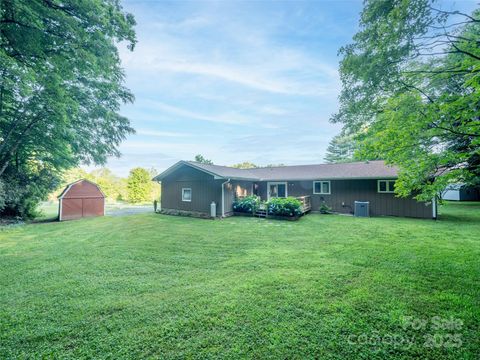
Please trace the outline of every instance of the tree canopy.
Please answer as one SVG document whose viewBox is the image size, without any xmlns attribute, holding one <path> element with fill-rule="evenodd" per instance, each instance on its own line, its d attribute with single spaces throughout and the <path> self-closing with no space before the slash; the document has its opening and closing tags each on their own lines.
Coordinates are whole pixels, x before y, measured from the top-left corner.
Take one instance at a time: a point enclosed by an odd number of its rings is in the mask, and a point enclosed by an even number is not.
<svg viewBox="0 0 480 360">
<path fill-rule="evenodd" d="M 62 192 L 66 185 L 71 183 L 80 179 L 87 179 L 97 184 L 106 196 L 109 201 L 129 201 L 129 196 L 127 186 L 128 182 L 127 178 L 117 176 L 109 169 L 104 167 L 88 172 L 81 168 L 73 168 L 66 171 L 62 174 L 62 180 L 60 186 L 48 196 L 50 200 L 56 200 L 58 195 Z M 158 173 L 155 169 L 143 169 L 142 173 L 148 172 L 148 181 L 146 181 L 146 175 L 144 183 L 152 190 L 142 201 L 151 201 L 160 199 L 161 189 L 159 184 L 150 180 Z M 134 197 L 135 201 L 137 201 L 135 195 Z"/>
<path fill-rule="evenodd" d="M 446 11 L 436 8 L 431 0 L 367 0 L 361 15 L 359 32 L 354 36 L 353 43 L 344 47 L 340 51 L 342 58 L 340 69 L 342 88 L 339 111 L 331 120 L 344 124 L 344 133 L 355 134 L 360 146 L 358 152 L 359 157 L 371 156 L 385 159 L 388 163 L 398 165 L 401 171 L 395 192 L 402 196 L 415 195 L 417 199 L 428 200 L 437 195 L 449 182 L 475 183 L 480 177 L 480 105 L 480 13 L 478 9 L 471 14 L 465 14 L 458 11 Z"/>
<path fill-rule="evenodd" d="M 197 154 L 194 159 L 197 162 L 207 164 L 213 165 L 213 161 L 205 158 L 201 154 Z"/>
<path fill-rule="evenodd" d="M 0 0 L 0 180 L 4 186 L 0 196 L 5 202 L 3 212 L 27 216 L 39 200 L 43 198 L 58 185 L 62 171 L 82 163 L 104 164 L 108 156 L 119 155 L 118 146 L 127 135 L 133 132 L 128 119 L 119 114 L 121 103 L 133 102 L 133 95 L 124 85 L 124 74 L 121 68 L 117 45 L 125 45 L 132 51 L 136 42 L 133 15 L 124 12 L 118 0 L 63 1 L 49 0 Z"/>
</svg>

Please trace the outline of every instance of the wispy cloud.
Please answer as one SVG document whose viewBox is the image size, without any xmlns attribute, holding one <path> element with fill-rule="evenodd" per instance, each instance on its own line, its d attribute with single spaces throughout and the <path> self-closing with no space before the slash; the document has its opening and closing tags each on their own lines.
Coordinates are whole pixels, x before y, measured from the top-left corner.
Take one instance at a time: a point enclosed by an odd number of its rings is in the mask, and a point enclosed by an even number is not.
<svg viewBox="0 0 480 360">
<path fill-rule="evenodd" d="M 160 73 L 171 73 L 188 74 L 213 78 L 233 83 L 257 90 L 280 94 L 303 96 L 319 96 L 331 93 L 332 89 L 339 86 L 338 75 L 336 70 L 328 65 L 315 63 L 313 59 L 308 58 L 304 55 L 296 54 L 291 51 L 282 50 L 275 55 L 275 49 L 271 49 L 272 63 L 265 62 L 264 55 L 260 56 L 258 60 L 250 59 L 248 61 L 235 63 L 217 60 L 202 61 L 197 53 L 191 53 L 187 50 L 174 49 L 173 44 L 165 44 L 145 43 L 138 46 L 135 54 L 122 52 L 122 58 L 126 66 L 133 70 Z"/>
<path fill-rule="evenodd" d="M 190 137 L 194 135 L 192 134 L 180 132 L 156 131 L 158 130 L 147 130 L 141 129 L 136 131 L 137 136 L 138 135 L 142 135 L 156 137 L 171 137 L 175 138 L 180 137 Z"/>
<path fill-rule="evenodd" d="M 151 67 L 156 70 L 169 72 L 188 73 L 197 75 L 213 77 L 245 86 L 255 89 L 274 93 L 285 94 L 311 96 L 316 96 L 328 93 L 330 89 L 319 84 L 312 86 L 304 87 L 297 81 L 275 78 L 275 77 L 264 73 L 252 71 L 250 67 L 240 67 L 230 64 L 220 64 L 198 63 L 187 61 L 178 61 L 174 62 L 164 61 L 158 61 Z"/>
<path fill-rule="evenodd" d="M 124 0 L 124 6 L 136 16 L 138 43 L 134 52 L 119 48 L 122 65 L 125 69 L 128 86 L 136 96 L 135 104 L 122 107 L 122 113 L 130 119 L 137 132 L 121 145 L 120 150 L 127 155 L 121 160 L 112 159 L 112 167 L 125 171 L 129 161 L 132 167 L 152 165 L 160 170 L 178 159 L 191 159 L 198 152 L 220 164 L 232 164 L 247 160 L 265 164 L 276 162 L 291 163 L 320 162 L 328 140 L 338 131 L 339 126 L 328 122 L 329 115 L 336 109 L 337 97 L 340 86 L 336 53 L 339 47 L 350 41 L 361 4 L 345 6 L 342 2 L 231 2 L 218 1 L 183 2 Z M 332 31 L 333 26 L 343 28 L 344 32 Z"/>
<path fill-rule="evenodd" d="M 166 112 L 172 114 L 185 118 L 190 119 L 211 122 L 227 124 L 244 124 L 250 122 L 250 120 L 235 113 L 228 113 L 216 115 L 208 115 L 198 112 L 196 112 L 182 108 L 164 103 L 160 101 L 146 100 L 145 103 L 147 106 L 158 111 Z"/>
</svg>

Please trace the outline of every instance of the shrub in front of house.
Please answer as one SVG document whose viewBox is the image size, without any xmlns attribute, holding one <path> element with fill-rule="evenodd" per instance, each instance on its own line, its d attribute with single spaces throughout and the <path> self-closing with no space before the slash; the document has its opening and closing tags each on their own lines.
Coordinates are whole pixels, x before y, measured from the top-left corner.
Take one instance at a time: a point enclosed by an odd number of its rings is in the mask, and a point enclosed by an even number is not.
<svg viewBox="0 0 480 360">
<path fill-rule="evenodd" d="M 233 209 L 235 212 L 248 213 L 253 214 L 258 208 L 261 202 L 260 198 L 259 197 L 255 195 L 250 195 L 252 196 L 247 196 L 243 198 L 239 199 L 236 200 L 233 205 Z"/>
<path fill-rule="evenodd" d="M 302 215 L 301 205 L 302 207 L 302 202 L 296 198 L 290 197 L 285 198 L 274 198 L 267 202 L 267 206 L 269 215 L 289 217 L 296 217 Z"/>
</svg>

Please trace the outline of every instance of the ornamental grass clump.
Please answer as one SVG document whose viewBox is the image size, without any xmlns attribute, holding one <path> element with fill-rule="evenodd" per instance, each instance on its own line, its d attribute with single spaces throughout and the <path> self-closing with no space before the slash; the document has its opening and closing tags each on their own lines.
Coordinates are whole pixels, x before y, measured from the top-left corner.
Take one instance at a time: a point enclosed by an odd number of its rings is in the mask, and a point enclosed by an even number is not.
<svg viewBox="0 0 480 360">
<path fill-rule="evenodd" d="M 274 198 L 267 202 L 268 214 L 270 215 L 291 217 L 300 216 L 302 213 L 302 202 L 296 198 L 290 197 L 285 198 Z"/>
<path fill-rule="evenodd" d="M 247 196 L 241 199 L 237 199 L 233 204 L 233 208 L 235 212 L 249 213 L 253 214 L 258 208 L 260 205 L 261 201 L 259 197 L 255 195 L 250 195 L 252 196 Z"/>
</svg>

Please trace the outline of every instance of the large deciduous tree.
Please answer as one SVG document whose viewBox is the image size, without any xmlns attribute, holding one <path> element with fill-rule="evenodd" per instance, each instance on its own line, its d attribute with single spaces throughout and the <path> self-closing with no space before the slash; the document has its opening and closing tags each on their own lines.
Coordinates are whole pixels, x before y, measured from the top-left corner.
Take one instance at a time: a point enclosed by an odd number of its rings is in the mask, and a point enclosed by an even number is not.
<svg viewBox="0 0 480 360">
<path fill-rule="evenodd" d="M 360 157 L 371 156 L 384 159 L 389 163 L 399 165 L 400 175 L 395 191 L 401 196 L 415 195 L 417 199 L 428 200 L 435 196 L 450 182 L 475 183 L 480 177 L 480 11 L 476 10 L 471 14 L 439 9 L 434 2 L 426 0 L 367 0 L 361 15 L 360 30 L 354 37 L 354 42 L 340 50 L 342 58 L 340 70 L 343 87 L 340 98 L 340 111 L 332 117 L 332 121 L 343 123 L 345 133 L 359 134 Z"/>
<path fill-rule="evenodd" d="M 30 215 L 38 201 L 46 196 L 58 183 L 62 171 L 82 163 L 103 164 L 108 156 L 119 154 L 117 147 L 126 135 L 133 132 L 128 119 L 118 114 L 121 104 L 133 101 L 133 96 L 124 85 L 124 77 L 117 48 L 119 44 L 133 50 L 136 41 L 133 27 L 135 23 L 132 15 L 124 12 L 118 0 L 92 0 L 88 1 L 66 0 L 0 0 L 0 181 L 4 184 L 0 196 L 4 203 L 0 214 Z"/>
</svg>

